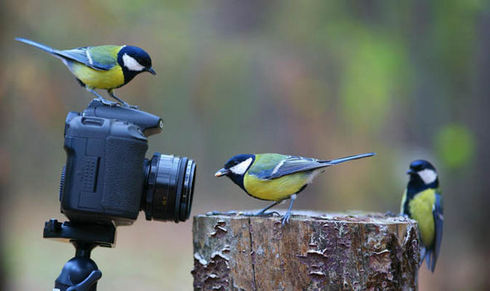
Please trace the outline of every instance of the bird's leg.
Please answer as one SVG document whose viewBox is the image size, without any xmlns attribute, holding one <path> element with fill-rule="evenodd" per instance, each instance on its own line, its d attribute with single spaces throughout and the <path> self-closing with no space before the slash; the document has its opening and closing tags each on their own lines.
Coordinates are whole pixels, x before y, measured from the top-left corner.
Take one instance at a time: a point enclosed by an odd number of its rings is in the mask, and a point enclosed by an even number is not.
<svg viewBox="0 0 490 291">
<path fill-rule="evenodd" d="M 291 211 L 295 200 L 297 196 L 298 195 L 294 194 L 290 197 L 290 204 L 288 209 L 286 213 L 283 217 L 282 220 L 282 224 L 285 225 L 283 224 L 289 223 L 290 215 L 291 217 Z"/>
<path fill-rule="evenodd" d="M 256 213 L 245 212 L 241 212 L 233 210 L 224 212 L 216 211 L 207 212 L 206 215 L 234 215 L 253 216 L 271 216 L 275 214 L 280 215 L 279 213 L 275 211 L 267 212 L 266 211 L 276 205 L 280 204 L 283 200 L 279 201 L 276 201 L 263 209 Z"/>
<path fill-rule="evenodd" d="M 133 108 L 137 108 L 137 106 L 130 105 L 126 102 L 118 97 L 114 94 L 113 89 L 109 89 L 111 90 L 107 90 L 109 95 L 113 98 L 117 100 L 119 102 L 120 102 L 123 107 Z"/>
<path fill-rule="evenodd" d="M 108 100 L 104 98 L 99 94 L 92 88 L 88 87 L 86 87 L 86 90 L 90 92 L 96 96 L 98 98 L 95 98 L 105 105 L 114 106 L 118 104 L 115 102 L 108 101 Z"/>
<path fill-rule="evenodd" d="M 254 214 L 249 215 L 252 216 L 264 216 L 262 215 L 270 216 L 274 214 L 279 214 L 278 212 L 274 211 L 267 213 L 265 212 L 269 209 L 281 203 L 283 201 L 275 201 L 275 202 L 269 205 L 263 209 L 258 212 Z"/>
</svg>

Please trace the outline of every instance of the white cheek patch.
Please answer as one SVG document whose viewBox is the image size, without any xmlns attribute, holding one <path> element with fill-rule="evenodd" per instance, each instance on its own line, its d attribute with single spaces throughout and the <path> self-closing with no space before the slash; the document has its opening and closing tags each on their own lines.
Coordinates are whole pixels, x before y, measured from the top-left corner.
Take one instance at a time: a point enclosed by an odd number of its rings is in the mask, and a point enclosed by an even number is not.
<svg viewBox="0 0 490 291">
<path fill-rule="evenodd" d="M 234 166 L 229 169 L 232 173 L 239 175 L 241 175 L 245 173 L 252 162 L 254 160 L 251 158 L 249 158 L 244 161 Z"/>
<path fill-rule="evenodd" d="M 140 64 L 132 57 L 126 54 L 124 54 L 122 58 L 125 67 L 132 71 L 142 71 L 145 67 Z"/>
<path fill-rule="evenodd" d="M 437 178 L 437 173 L 434 171 L 429 169 L 425 169 L 416 173 L 419 175 L 426 185 L 429 184 L 433 183 Z"/>
</svg>

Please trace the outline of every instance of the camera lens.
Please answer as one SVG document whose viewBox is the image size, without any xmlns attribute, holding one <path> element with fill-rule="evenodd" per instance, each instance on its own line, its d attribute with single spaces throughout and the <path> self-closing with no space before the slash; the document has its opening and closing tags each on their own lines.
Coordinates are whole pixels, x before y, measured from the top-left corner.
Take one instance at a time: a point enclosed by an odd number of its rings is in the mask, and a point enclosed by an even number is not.
<svg viewBox="0 0 490 291">
<path fill-rule="evenodd" d="M 151 160 L 146 160 L 145 171 L 146 178 L 145 181 L 145 195 L 143 195 L 142 208 L 144 209 L 147 220 L 160 220 L 164 221 L 173 220 L 176 222 L 188 220 L 191 210 L 194 186 L 196 165 L 194 161 L 185 157 L 181 157 L 170 155 L 155 153 Z"/>
</svg>

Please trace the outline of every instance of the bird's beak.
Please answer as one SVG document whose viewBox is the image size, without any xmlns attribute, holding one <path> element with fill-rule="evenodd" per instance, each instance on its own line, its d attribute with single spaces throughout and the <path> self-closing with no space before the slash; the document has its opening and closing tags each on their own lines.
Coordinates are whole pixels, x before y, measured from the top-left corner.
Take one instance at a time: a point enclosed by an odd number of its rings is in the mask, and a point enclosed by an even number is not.
<svg viewBox="0 0 490 291">
<path fill-rule="evenodd" d="M 215 177 L 219 177 L 229 174 L 230 171 L 227 169 L 223 168 L 221 169 L 215 173 Z"/>
<path fill-rule="evenodd" d="M 411 169 L 409 169 L 406 173 L 406 174 L 411 175 L 417 173 Z"/>
<path fill-rule="evenodd" d="M 146 69 L 146 71 L 147 71 L 153 75 L 156 75 L 156 73 L 153 68 L 149 67 L 151 68 Z"/>
</svg>

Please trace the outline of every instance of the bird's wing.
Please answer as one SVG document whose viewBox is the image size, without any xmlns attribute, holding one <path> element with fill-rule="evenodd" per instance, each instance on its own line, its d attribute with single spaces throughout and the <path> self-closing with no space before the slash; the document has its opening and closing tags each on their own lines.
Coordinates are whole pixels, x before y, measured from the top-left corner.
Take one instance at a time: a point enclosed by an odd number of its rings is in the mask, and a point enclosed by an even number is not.
<svg viewBox="0 0 490 291">
<path fill-rule="evenodd" d="M 409 209 L 407 198 L 407 189 L 405 189 L 402 196 L 400 211 L 400 216 L 407 215 L 405 216 L 410 216 Z"/>
<path fill-rule="evenodd" d="M 119 46 L 113 46 L 105 45 L 107 46 L 89 47 L 83 47 L 67 50 L 56 50 L 54 54 L 66 59 L 67 59 L 81 63 L 93 69 L 98 70 L 106 71 L 112 69 L 117 63 L 117 52 L 113 52 L 122 48 Z"/>
<path fill-rule="evenodd" d="M 435 194 L 435 202 L 433 206 L 433 214 L 435 226 L 435 236 L 434 245 L 433 256 L 431 260 L 431 265 L 430 267 L 432 271 L 435 269 L 436 262 L 439 254 L 442 239 L 443 231 L 443 211 L 442 196 L 437 191 Z"/>
<path fill-rule="evenodd" d="M 326 162 L 321 162 L 316 159 L 300 157 L 298 156 L 288 156 L 276 154 L 264 154 L 260 155 L 256 155 L 256 160 L 248 173 L 261 179 L 268 180 L 278 178 L 287 175 L 316 169 L 329 166 L 330 164 Z"/>
<path fill-rule="evenodd" d="M 118 52 L 122 49 L 123 46 L 109 45 L 103 45 L 99 46 L 89 47 L 88 50 L 94 63 L 101 67 L 111 68 L 117 65 Z"/>
</svg>

